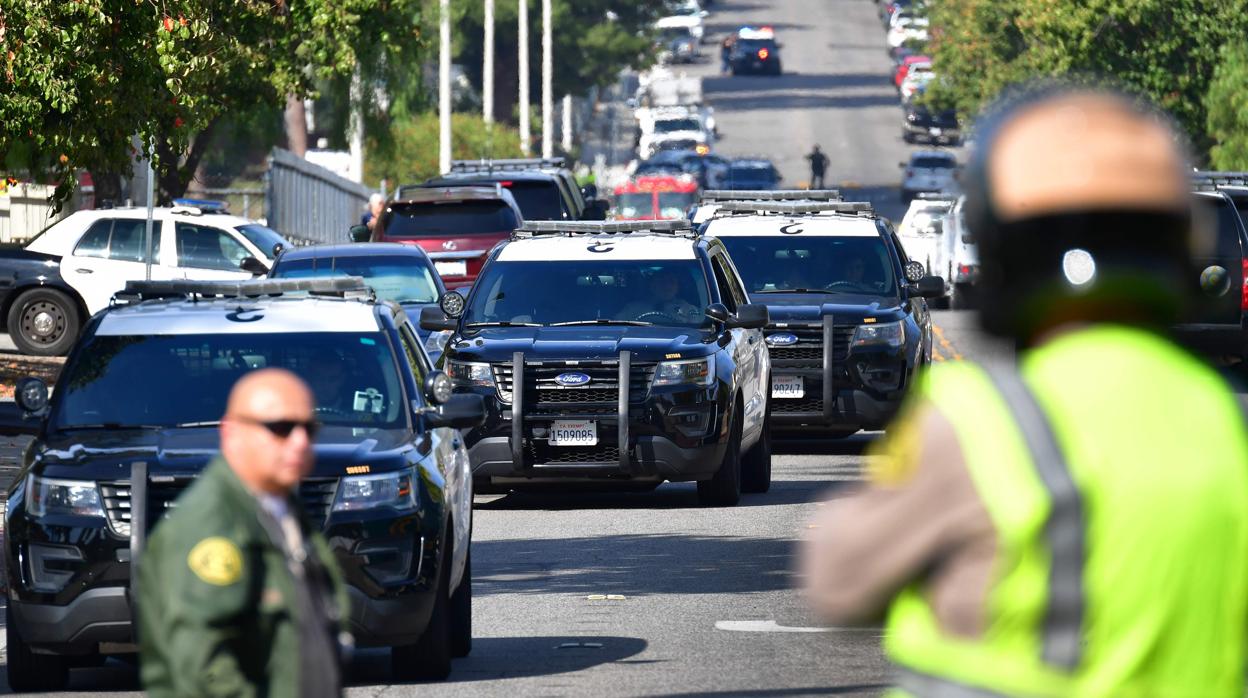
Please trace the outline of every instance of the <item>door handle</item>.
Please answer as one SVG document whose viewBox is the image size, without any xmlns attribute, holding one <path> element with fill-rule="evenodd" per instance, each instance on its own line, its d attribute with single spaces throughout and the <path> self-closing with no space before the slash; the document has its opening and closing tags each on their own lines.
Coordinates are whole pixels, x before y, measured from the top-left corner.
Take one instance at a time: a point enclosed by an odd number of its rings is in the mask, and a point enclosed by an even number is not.
<svg viewBox="0 0 1248 698">
<path fill-rule="evenodd" d="M 75 268 L 75 272 L 83 274 L 91 274 L 94 270 L 87 268 Z"/>
</svg>

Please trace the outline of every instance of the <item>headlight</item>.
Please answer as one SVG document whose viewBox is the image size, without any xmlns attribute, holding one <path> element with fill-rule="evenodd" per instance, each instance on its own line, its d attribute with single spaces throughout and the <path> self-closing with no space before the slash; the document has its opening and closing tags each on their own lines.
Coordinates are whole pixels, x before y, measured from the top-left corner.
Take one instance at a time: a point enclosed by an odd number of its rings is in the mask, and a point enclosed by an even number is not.
<svg viewBox="0 0 1248 698">
<path fill-rule="evenodd" d="M 860 325 L 856 329 L 851 342 L 851 347 L 870 346 L 878 346 L 899 347 L 903 346 L 905 341 L 904 322 L 899 321 L 892 323 Z"/>
<path fill-rule="evenodd" d="M 28 477 L 25 503 L 27 511 L 31 516 L 40 517 L 51 515 L 104 516 L 104 511 L 95 482 L 42 478 L 32 474 Z"/>
<path fill-rule="evenodd" d="M 494 381 L 490 365 L 486 363 L 448 361 L 446 365 L 447 373 L 458 386 L 471 386 L 494 387 Z"/>
<path fill-rule="evenodd" d="M 675 385 L 711 385 L 714 380 L 714 356 L 709 356 L 699 359 L 676 361 L 667 361 L 659 363 L 652 384 L 655 387 Z"/>
<path fill-rule="evenodd" d="M 333 511 L 355 511 L 386 507 L 398 509 L 415 509 L 417 502 L 410 470 L 398 472 L 364 476 L 349 476 L 342 479 L 333 507 Z"/>
<path fill-rule="evenodd" d="M 431 354 L 443 352 L 449 340 L 454 332 L 447 330 L 443 330 L 430 333 L 425 342 L 425 348 L 427 352 Z"/>
</svg>

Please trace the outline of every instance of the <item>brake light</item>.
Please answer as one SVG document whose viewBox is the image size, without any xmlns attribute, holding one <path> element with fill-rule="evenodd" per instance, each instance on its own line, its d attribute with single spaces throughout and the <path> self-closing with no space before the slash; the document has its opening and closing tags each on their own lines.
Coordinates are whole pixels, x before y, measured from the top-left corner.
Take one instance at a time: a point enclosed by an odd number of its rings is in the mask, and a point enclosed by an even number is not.
<svg viewBox="0 0 1248 698">
<path fill-rule="evenodd" d="M 758 50 L 758 57 L 762 60 L 766 60 L 769 55 L 769 49 L 763 48 Z"/>
<path fill-rule="evenodd" d="M 1241 295 L 1241 311 L 1248 311 L 1248 258 L 1242 259 L 1242 275 L 1243 281 Z"/>
<path fill-rule="evenodd" d="M 499 184 L 499 185 L 505 188 L 509 188 L 513 185 L 513 181 L 501 181 L 497 183 Z"/>
</svg>

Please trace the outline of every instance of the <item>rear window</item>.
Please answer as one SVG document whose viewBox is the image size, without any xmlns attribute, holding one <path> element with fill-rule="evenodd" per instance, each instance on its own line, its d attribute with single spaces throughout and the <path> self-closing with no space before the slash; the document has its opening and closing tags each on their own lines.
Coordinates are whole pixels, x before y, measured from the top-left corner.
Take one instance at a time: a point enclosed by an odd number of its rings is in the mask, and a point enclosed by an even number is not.
<svg viewBox="0 0 1248 698">
<path fill-rule="evenodd" d="M 511 181 L 513 182 L 499 182 L 512 193 L 526 220 L 560 220 L 564 218 L 564 210 L 562 204 L 562 195 L 558 186 L 554 181 Z"/>
<path fill-rule="evenodd" d="M 953 169 L 956 165 L 955 159 L 935 156 L 920 156 L 914 158 L 911 162 L 911 166 L 916 168 L 937 169 Z"/>
<path fill-rule="evenodd" d="M 776 44 L 774 40 L 743 39 L 737 38 L 736 45 L 741 49 L 748 52 L 764 48 L 774 51 Z"/>
<path fill-rule="evenodd" d="M 697 131 L 702 129 L 698 119 L 688 118 L 686 119 L 672 119 L 656 121 L 654 127 L 655 133 L 667 133 L 681 131 Z"/>
<path fill-rule="evenodd" d="M 520 222 L 512 209 L 503 201 L 468 201 L 397 203 L 392 205 L 384 223 L 384 238 L 389 239 L 422 238 L 420 237 L 504 233 L 517 229 Z"/>
<path fill-rule="evenodd" d="M 1239 228 L 1239 221 L 1240 213 L 1223 197 L 1203 197 L 1197 197 L 1197 201 L 1212 207 L 1216 216 L 1217 234 L 1215 255 L 1220 258 L 1228 258 L 1239 259 L 1242 255 Z M 1248 202 L 1244 205 L 1248 208 Z"/>
</svg>

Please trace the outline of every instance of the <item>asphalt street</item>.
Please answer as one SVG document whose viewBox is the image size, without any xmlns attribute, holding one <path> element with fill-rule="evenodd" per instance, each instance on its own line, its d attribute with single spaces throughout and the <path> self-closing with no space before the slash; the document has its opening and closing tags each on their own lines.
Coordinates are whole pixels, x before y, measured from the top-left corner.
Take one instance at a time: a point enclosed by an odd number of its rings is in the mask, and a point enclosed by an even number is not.
<svg viewBox="0 0 1248 698">
<path fill-rule="evenodd" d="M 474 648 L 470 657 L 456 661 L 451 679 L 439 685 L 392 685 L 385 653 L 362 650 L 350 665 L 351 696 L 587 696 L 680 695 L 727 696 L 876 695 L 885 689 L 890 674 L 879 647 L 879 628 L 827 628 L 809 611 L 797 589 L 793 553 L 818 507 L 858 481 L 875 434 L 861 434 L 845 440 L 779 443 L 770 493 L 745 496 L 738 508 L 700 509 L 692 484 L 666 484 L 649 493 L 525 494 L 477 497 L 473 550 L 475 577 Z M 897 199 L 898 167 L 909 149 L 900 139 L 900 108 L 889 78 L 883 33 L 871 0 L 788 0 L 772 3 L 715 1 L 706 32 L 714 41 L 742 24 L 771 25 L 782 44 L 785 76 L 732 78 L 718 74 L 718 48 L 711 42 L 704 49 L 710 61 L 687 70 L 706 76 L 706 97 L 715 106 L 725 155 L 763 155 L 774 160 L 789 186 L 804 184 L 809 177 L 804 155 L 817 142 L 830 156 L 829 186 L 858 187 L 849 199 L 869 198 L 897 220 L 902 212 Z M 937 360 L 1005 358 L 1010 354 L 977 331 L 969 313 L 935 312 Z M 115 664 L 74 674 L 74 695 L 125 695 L 137 688 L 133 671 Z"/>
</svg>

